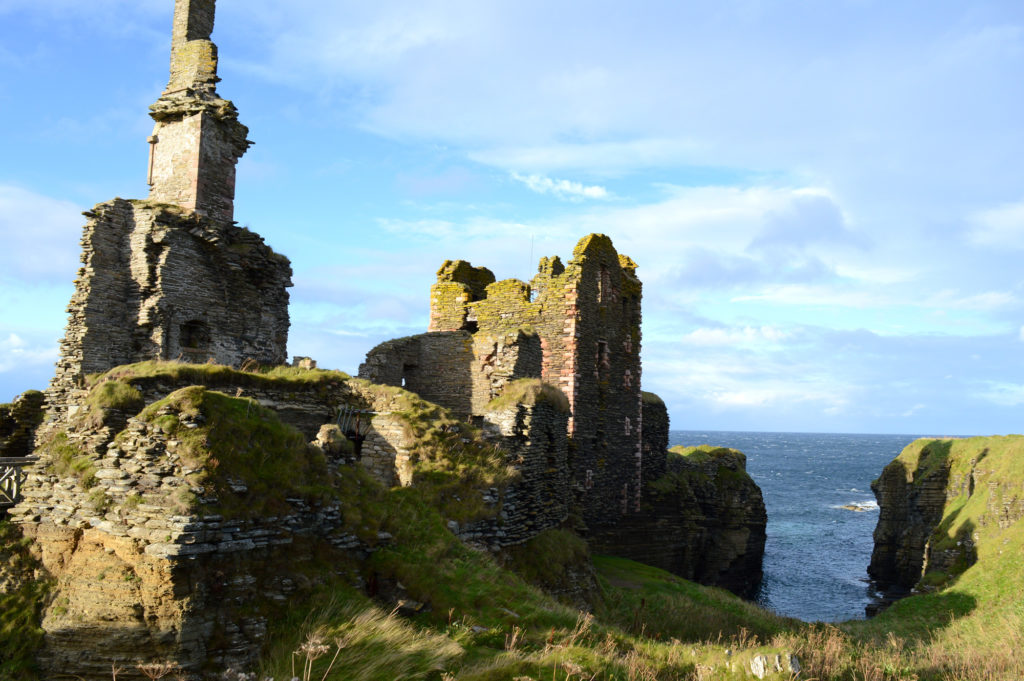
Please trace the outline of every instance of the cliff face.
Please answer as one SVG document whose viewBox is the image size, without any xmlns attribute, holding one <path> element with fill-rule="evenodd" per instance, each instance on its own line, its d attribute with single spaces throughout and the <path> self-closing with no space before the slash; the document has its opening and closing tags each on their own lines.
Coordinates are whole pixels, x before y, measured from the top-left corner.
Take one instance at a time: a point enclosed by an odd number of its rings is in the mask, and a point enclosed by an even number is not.
<svg viewBox="0 0 1024 681">
<path fill-rule="evenodd" d="M 655 566 L 700 583 L 724 587 L 740 595 L 751 597 L 760 584 L 765 540 L 766 513 L 761 491 L 745 471 L 745 455 L 735 450 L 705 446 L 688 448 L 676 447 L 667 453 L 667 473 L 649 484 L 645 492 L 643 513 L 592 539 L 594 550 L 632 559 Z"/>
<path fill-rule="evenodd" d="M 997 547 L 996 536 L 1017 529 L 1017 521 L 1024 516 L 1024 436 L 1007 436 L 915 441 L 887 466 L 872 486 L 880 507 L 879 521 L 874 533 L 875 545 L 868 573 L 881 589 L 928 589 L 948 584 L 977 562 L 985 547 Z"/>
</svg>

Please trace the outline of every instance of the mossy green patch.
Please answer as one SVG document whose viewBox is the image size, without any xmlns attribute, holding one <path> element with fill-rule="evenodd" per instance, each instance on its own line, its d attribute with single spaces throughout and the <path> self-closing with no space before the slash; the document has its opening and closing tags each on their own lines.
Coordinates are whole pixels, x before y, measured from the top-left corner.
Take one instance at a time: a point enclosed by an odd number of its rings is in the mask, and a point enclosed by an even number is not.
<svg viewBox="0 0 1024 681">
<path fill-rule="evenodd" d="M 86 400 L 86 405 L 91 409 L 116 409 L 136 412 L 144 406 L 144 401 L 141 393 L 127 382 L 119 379 L 108 379 L 97 384 L 91 389 Z"/>
<path fill-rule="evenodd" d="M 265 367 L 257 366 L 251 371 L 241 371 L 228 366 L 215 364 L 191 364 L 179 362 L 152 360 L 118 367 L 105 374 L 90 375 L 87 379 L 87 384 L 92 385 L 104 380 L 120 380 L 129 382 L 134 379 L 163 378 L 178 383 L 198 384 L 213 388 L 226 385 L 259 388 L 285 388 L 292 386 L 299 388 L 312 385 L 336 383 L 350 378 L 343 372 L 319 369 L 305 369 L 288 366 Z"/>
<path fill-rule="evenodd" d="M 186 466 L 195 470 L 188 478 L 190 485 L 204 487 L 204 496 L 216 496 L 218 501 L 214 508 L 206 510 L 232 517 L 278 514 L 289 510 L 288 497 L 318 499 L 329 493 L 326 463 L 322 452 L 306 443 L 302 434 L 292 427 L 282 423 L 274 412 L 259 405 L 254 399 L 233 397 L 196 385 L 177 391 L 143 410 L 139 419 L 156 424 L 168 437 L 180 443 L 174 450 Z M 184 506 L 193 506 L 198 500 L 191 496 L 177 500 Z"/>
<path fill-rule="evenodd" d="M 564 529 L 553 528 L 541 532 L 523 544 L 505 549 L 508 559 L 507 566 L 530 583 L 542 586 L 562 584 L 568 579 L 567 570 L 585 563 L 589 560 L 589 550 L 585 541 L 572 532 Z"/>
<path fill-rule="evenodd" d="M 93 487 L 96 483 L 96 468 L 91 458 L 70 440 L 66 432 L 62 430 L 56 430 L 41 444 L 40 449 L 42 453 L 50 459 L 50 468 L 57 475 L 63 477 L 75 477 L 82 486 L 87 489 Z"/>
<path fill-rule="evenodd" d="M 488 403 L 487 407 L 488 411 L 501 411 L 517 404 L 534 405 L 540 403 L 548 404 L 564 413 L 570 413 L 570 408 L 568 399 L 563 392 L 554 386 L 534 378 L 526 378 L 516 380 L 508 384 L 500 395 Z"/>
</svg>

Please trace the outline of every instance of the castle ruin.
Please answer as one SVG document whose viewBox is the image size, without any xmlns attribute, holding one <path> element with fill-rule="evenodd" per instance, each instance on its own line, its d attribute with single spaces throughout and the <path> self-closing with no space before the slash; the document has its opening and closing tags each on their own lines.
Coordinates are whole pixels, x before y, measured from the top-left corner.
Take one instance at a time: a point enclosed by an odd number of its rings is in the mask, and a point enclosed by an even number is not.
<svg viewBox="0 0 1024 681">
<path fill-rule="evenodd" d="M 147 200 L 113 199 L 88 210 L 82 241 L 82 263 L 68 308 L 69 322 L 61 346 L 56 375 L 48 391 L 48 402 L 55 410 L 76 409 L 85 375 L 148 359 L 177 359 L 237 366 L 248 359 L 269 365 L 285 362 L 291 268 L 288 259 L 272 251 L 260 236 L 232 222 L 236 164 L 251 143 L 232 103 L 216 94 L 217 50 L 211 38 L 216 0 L 176 0 L 168 86 L 150 110 L 156 123 L 149 141 L 148 181 L 151 188 Z"/>
<path fill-rule="evenodd" d="M 571 408 L 566 431 L 573 442 L 571 482 L 582 502 L 583 517 L 593 538 L 605 527 L 616 525 L 622 516 L 640 512 L 644 485 L 664 473 L 668 431 L 667 413 L 661 400 L 641 392 L 641 286 L 633 259 L 617 253 L 609 237 L 593 233 L 578 242 L 571 260 L 564 265 L 558 256 L 541 259 L 537 273 L 528 284 L 516 279 L 497 281 L 491 271 L 460 260 L 444 262 L 430 293 L 430 327 L 427 333 L 384 343 L 370 352 L 358 375 L 379 383 L 402 386 L 466 416 L 482 421 L 491 401 L 500 396 L 511 380 L 537 378 L 562 390 Z"/>
</svg>

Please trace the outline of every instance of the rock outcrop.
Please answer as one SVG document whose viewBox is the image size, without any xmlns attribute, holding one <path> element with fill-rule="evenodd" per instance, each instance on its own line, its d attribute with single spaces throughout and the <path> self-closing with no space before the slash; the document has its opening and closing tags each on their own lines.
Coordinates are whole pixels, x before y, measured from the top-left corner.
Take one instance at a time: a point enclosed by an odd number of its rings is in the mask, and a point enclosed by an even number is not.
<svg viewBox="0 0 1024 681">
<path fill-rule="evenodd" d="M 736 450 L 702 446 L 686 448 L 676 446 L 668 452 L 666 473 L 648 485 L 644 498 L 644 512 L 635 523 L 622 523 L 613 530 L 600 533 L 591 539 L 593 550 L 629 558 L 655 566 L 700 583 L 719 586 L 750 598 L 756 591 L 762 579 L 762 558 L 766 536 L 766 513 L 761 491 L 746 472 L 744 455 Z"/>
<path fill-rule="evenodd" d="M 868 573 L 881 590 L 932 589 L 951 582 L 978 561 L 980 548 L 987 539 L 1013 527 L 1024 515 L 1024 436 L 916 440 L 887 466 L 872 486 L 880 508 L 879 520 L 874 533 L 875 544 Z"/>
</svg>

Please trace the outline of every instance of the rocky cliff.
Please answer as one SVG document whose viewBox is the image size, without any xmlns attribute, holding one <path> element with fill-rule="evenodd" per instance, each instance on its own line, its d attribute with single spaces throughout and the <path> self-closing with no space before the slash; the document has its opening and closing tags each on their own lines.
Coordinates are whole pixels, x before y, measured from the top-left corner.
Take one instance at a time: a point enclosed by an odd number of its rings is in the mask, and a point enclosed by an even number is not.
<svg viewBox="0 0 1024 681">
<path fill-rule="evenodd" d="M 918 440 L 910 445 L 886 467 L 872 486 L 880 507 L 879 521 L 874 534 L 875 545 L 868 573 L 880 588 L 929 590 L 950 583 L 974 564 L 985 551 L 1000 553 L 1011 532 L 1021 531 L 1018 522 L 1024 515 L 1024 437 L 1016 436 Z"/>
<path fill-rule="evenodd" d="M 674 447 L 667 453 L 665 474 L 649 483 L 643 497 L 643 513 L 621 523 L 614 529 L 602 533 L 591 540 L 595 551 L 625 557 L 655 566 L 700 583 L 724 587 L 740 595 L 752 596 L 759 586 L 762 576 L 762 559 L 765 541 L 766 513 L 761 491 L 745 471 L 746 458 L 742 453 L 731 449 L 703 446 L 690 448 Z"/>
</svg>

